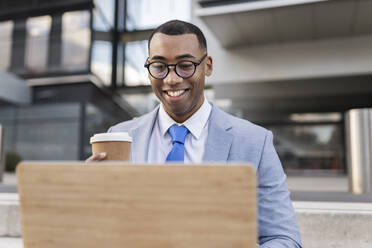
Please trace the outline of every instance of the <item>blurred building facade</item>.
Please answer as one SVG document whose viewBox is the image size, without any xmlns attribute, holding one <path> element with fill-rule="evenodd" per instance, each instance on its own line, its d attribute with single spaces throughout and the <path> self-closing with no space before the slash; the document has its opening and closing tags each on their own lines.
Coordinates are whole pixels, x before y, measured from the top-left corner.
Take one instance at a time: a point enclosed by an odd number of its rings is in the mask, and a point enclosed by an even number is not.
<svg viewBox="0 0 372 248">
<path fill-rule="evenodd" d="M 5 150 L 18 153 L 25 160 L 73 160 L 84 159 L 91 153 L 90 149 L 89 138 L 93 133 L 104 132 L 114 123 L 130 119 L 137 114 L 136 110 L 127 103 L 114 89 L 114 82 L 122 83 L 120 70 L 113 71 L 114 58 L 118 68 L 121 67 L 119 56 L 113 57 L 113 48 L 116 43 L 115 50 L 119 55 L 119 42 L 113 43 L 112 37 L 118 40 L 118 20 L 114 22 L 115 1 L 101 1 L 96 3 L 92 1 L 18 1 L 0 1 L 0 54 L 2 59 L 0 63 L 0 97 L 0 122 L 5 128 Z M 105 11 L 100 8 L 101 2 L 106 2 Z M 118 11 L 125 6 L 117 6 Z"/>
<path fill-rule="evenodd" d="M 348 157 L 347 140 L 345 136 L 345 114 L 351 109 L 368 108 L 372 107 L 372 59 L 372 18 L 370 14 L 372 10 L 372 0 L 331 0 L 323 1 L 315 0 L 239 1 L 205 0 L 195 2 L 195 22 L 207 30 L 210 50 L 215 60 L 215 71 L 210 81 L 213 85 L 216 101 L 222 101 L 231 112 L 258 123 L 272 130 L 275 135 L 275 144 L 286 171 L 318 172 L 322 174 L 333 173 L 346 173 Z"/>
<path fill-rule="evenodd" d="M 347 172 L 345 125 L 345 115 L 349 109 L 372 107 L 372 45 L 372 0 L 229 0 L 129 0 L 75 1 L 6 1 L 0 2 L 0 68 L 2 78 L 9 77 L 18 83 L 6 84 L 8 90 L 17 85 L 17 95 L 7 94 L 0 86 L 0 121 L 6 128 L 6 149 L 19 152 L 25 159 L 84 159 L 90 152 L 88 141 L 91 134 L 105 131 L 108 126 L 151 110 L 157 103 L 149 85 L 146 70 L 142 67 L 147 56 L 147 38 L 153 28 L 169 19 L 180 19 L 193 22 L 206 33 L 209 54 L 214 58 L 214 73 L 207 81 L 206 97 L 228 112 L 269 128 L 275 134 L 275 144 L 286 171 L 292 173 L 342 174 Z"/>
</svg>

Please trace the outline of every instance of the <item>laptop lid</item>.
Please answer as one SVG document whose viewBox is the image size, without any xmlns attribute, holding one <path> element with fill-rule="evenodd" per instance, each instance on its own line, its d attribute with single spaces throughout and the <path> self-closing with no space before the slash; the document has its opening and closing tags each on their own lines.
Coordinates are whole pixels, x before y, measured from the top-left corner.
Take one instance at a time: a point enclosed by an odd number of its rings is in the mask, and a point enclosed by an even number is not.
<svg viewBox="0 0 372 248">
<path fill-rule="evenodd" d="M 248 165 L 133 165 L 117 162 L 105 162 L 89 164 L 78 162 L 23 162 L 17 168 L 18 189 L 20 198 L 22 237 L 26 248 L 62 248 L 71 247 L 88 248 L 117 247 L 144 248 L 151 247 L 168 248 L 172 247 L 181 248 L 256 247 L 257 234 L 256 227 L 256 190 L 254 170 Z"/>
</svg>

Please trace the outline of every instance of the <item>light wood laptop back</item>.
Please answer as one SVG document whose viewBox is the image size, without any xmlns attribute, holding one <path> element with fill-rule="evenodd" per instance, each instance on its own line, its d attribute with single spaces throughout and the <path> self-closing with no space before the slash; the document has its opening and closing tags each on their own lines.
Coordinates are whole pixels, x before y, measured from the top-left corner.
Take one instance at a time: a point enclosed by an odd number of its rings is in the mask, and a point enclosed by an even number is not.
<svg viewBox="0 0 372 248">
<path fill-rule="evenodd" d="M 140 248 L 251 248 L 256 247 L 257 234 L 256 227 L 256 191 L 254 170 L 248 165 L 204 165 L 200 166 L 172 165 L 131 165 L 123 163 L 106 162 L 92 165 L 82 163 L 32 162 L 23 162 L 17 168 L 17 176 L 20 201 L 22 236 L 25 248 L 112 248 L 117 247 Z"/>
</svg>

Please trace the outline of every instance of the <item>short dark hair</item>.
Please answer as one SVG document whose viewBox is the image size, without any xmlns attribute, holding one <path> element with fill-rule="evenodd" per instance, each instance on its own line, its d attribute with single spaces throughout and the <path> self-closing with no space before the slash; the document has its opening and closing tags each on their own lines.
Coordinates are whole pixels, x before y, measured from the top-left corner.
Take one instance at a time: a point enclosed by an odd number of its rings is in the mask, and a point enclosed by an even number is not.
<svg viewBox="0 0 372 248">
<path fill-rule="evenodd" d="M 207 45 L 205 37 L 201 30 L 195 25 L 194 24 L 183 21 L 177 20 L 171 20 L 158 26 L 151 34 L 148 40 L 148 49 L 150 49 L 150 43 L 153 37 L 156 33 L 160 33 L 168 35 L 175 35 L 190 34 L 194 34 L 196 35 L 201 49 L 207 49 Z"/>
</svg>

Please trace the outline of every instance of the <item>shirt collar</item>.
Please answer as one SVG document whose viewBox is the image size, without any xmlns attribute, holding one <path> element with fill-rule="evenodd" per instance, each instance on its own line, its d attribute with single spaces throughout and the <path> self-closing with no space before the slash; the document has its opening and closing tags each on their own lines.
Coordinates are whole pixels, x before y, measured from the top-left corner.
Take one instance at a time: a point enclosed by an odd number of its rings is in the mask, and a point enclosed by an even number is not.
<svg viewBox="0 0 372 248">
<path fill-rule="evenodd" d="M 158 117 L 159 124 L 160 130 L 162 135 L 165 136 L 169 128 L 170 127 L 174 124 L 181 125 L 183 125 L 188 128 L 188 129 L 191 133 L 196 139 L 199 139 L 204 128 L 208 121 L 211 110 L 211 106 L 209 102 L 205 99 L 201 107 L 188 119 L 183 123 L 178 123 L 171 118 L 164 109 L 163 104 L 160 105 Z"/>
</svg>

